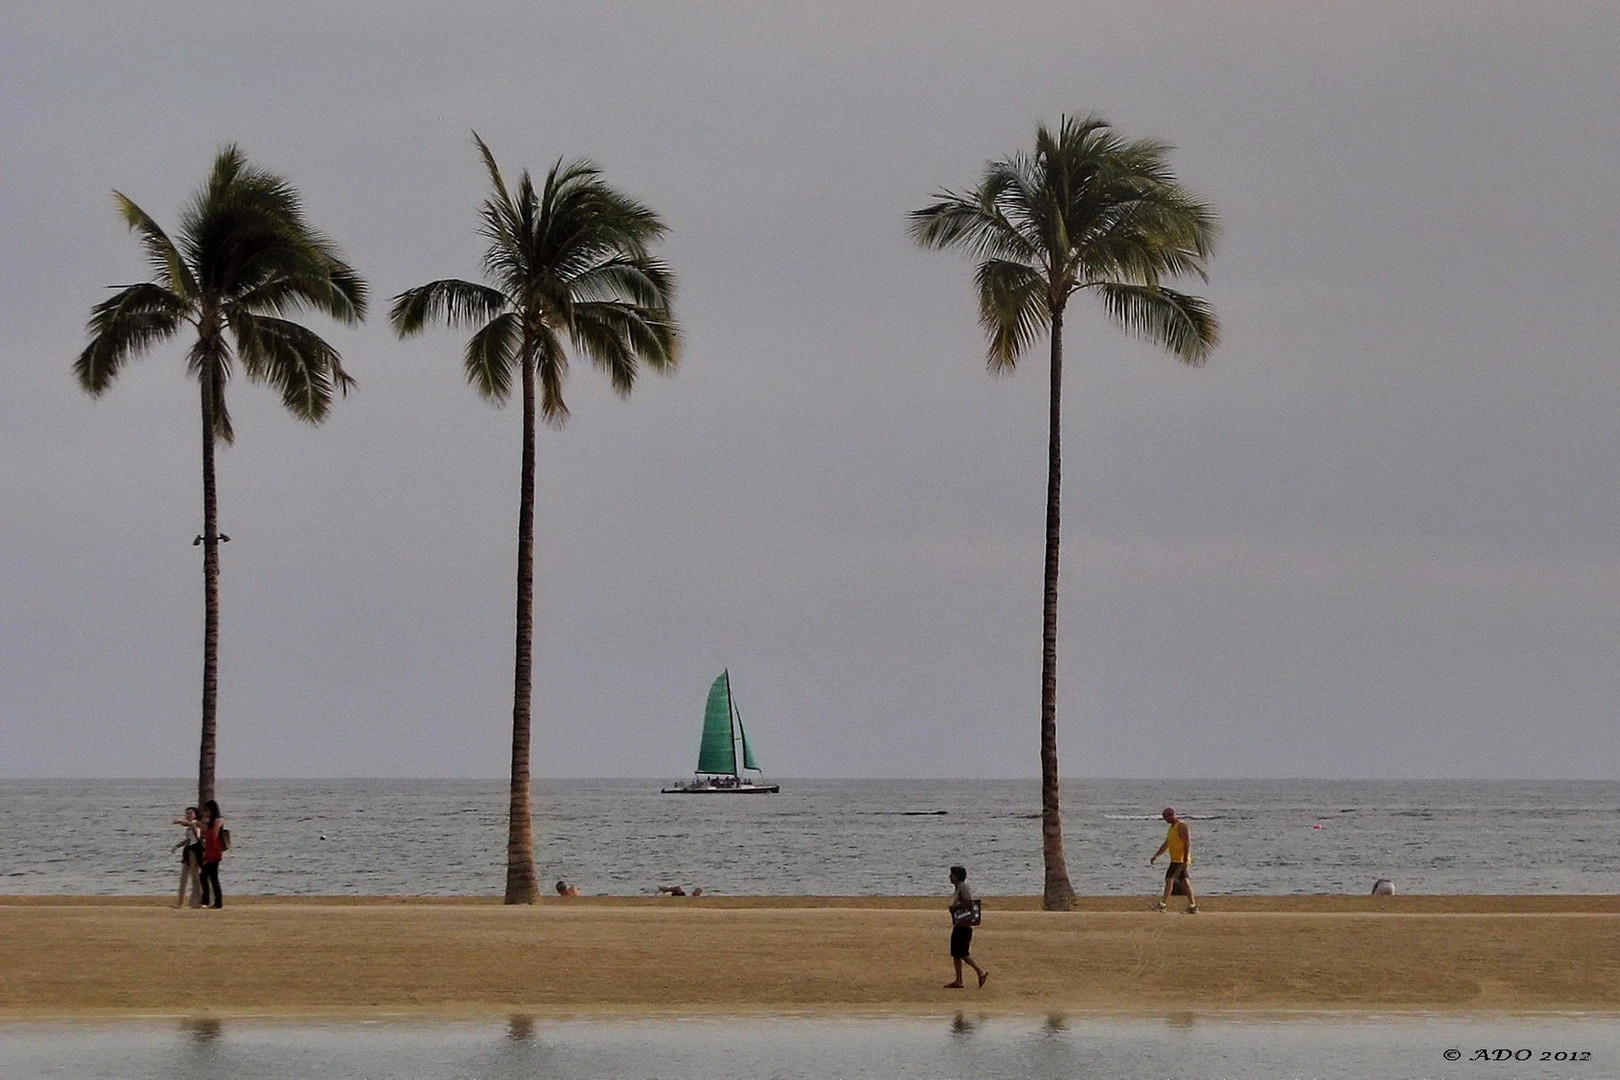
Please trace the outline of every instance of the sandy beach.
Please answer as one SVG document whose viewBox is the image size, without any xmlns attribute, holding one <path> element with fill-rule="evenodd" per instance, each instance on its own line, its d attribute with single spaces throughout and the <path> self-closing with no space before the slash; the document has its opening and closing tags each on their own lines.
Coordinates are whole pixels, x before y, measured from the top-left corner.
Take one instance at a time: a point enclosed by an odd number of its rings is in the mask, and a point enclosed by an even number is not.
<svg viewBox="0 0 1620 1080">
<path fill-rule="evenodd" d="M 1035 898 L 989 898 L 973 953 L 992 973 L 984 989 L 948 990 L 947 924 L 942 898 L 705 898 L 550 898 L 531 908 L 509 908 L 485 899 L 232 898 L 224 911 L 177 910 L 148 898 L 0 898 L 0 1018 L 197 1014 L 242 1015 L 486 1014 L 519 1011 L 543 1015 L 740 1012 L 934 1013 L 964 1008 L 1023 1013 L 1270 1010 L 1620 1011 L 1620 897 L 1213 897 L 1198 916 L 1150 913 L 1146 897 L 1087 898 L 1076 913 L 1042 913 Z"/>
</svg>

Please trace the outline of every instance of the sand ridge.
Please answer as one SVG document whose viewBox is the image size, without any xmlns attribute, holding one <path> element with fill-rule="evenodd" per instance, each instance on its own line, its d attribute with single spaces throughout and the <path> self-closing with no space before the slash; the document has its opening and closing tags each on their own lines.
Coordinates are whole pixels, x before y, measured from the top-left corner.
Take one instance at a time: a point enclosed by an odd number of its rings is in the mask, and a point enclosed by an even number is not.
<svg viewBox="0 0 1620 1080">
<path fill-rule="evenodd" d="M 1036 898 L 989 898 L 973 954 L 992 974 L 984 989 L 950 990 L 944 898 L 703 897 L 549 898 L 531 907 L 507 907 L 485 898 L 229 898 L 223 911 L 176 910 L 149 898 L 0 897 L 0 1017 L 380 1013 L 854 1012 L 931 1013 L 963 1008 L 1029 1013 L 1242 1010 L 1620 1011 L 1620 897 L 1213 897 L 1198 916 L 1149 912 L 1146 897 L 1085 897 L 1076 913 L 1043 913 Z"/>
</svg>

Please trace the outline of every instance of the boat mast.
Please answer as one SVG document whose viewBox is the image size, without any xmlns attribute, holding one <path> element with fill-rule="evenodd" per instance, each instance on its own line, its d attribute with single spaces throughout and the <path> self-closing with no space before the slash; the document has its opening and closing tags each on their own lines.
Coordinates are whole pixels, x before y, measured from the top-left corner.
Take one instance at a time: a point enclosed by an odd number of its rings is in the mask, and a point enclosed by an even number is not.
<svg viewBox="0 0 1620 1080">
<path fill-rule="evenodd" d="M 742 774 L 742 768 L 738 754 L 738 731 L 740 718 L 736 707 L 729 680 L 729 670 L 727 670 L 727 693 L 729 714 L 731 722 L 731 730 L 733 757 L 733 776 L 740 781 Z"/>
</svg>

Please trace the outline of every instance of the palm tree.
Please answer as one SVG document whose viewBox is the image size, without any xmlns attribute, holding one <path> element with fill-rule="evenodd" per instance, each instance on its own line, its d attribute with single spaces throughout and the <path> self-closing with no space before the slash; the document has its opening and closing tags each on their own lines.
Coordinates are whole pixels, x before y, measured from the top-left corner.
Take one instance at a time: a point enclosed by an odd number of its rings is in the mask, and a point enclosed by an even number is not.
<svg viewBox="0 0 1620 1080">
<path fill-rule="evenodd" d="M 191 325 L 197 333 L 187 353 L 188 369 L 200 386 L 204 524 L 198 542 L 204 551 L 205 631 L 198 805 L 215 797 L 219 600 L 219 559 L 214 457 L 216 440 L 229 444 L 235 438 L 223 391 L 237 368 L 250 380 L 280 389 L 284 406 L 300 419 L 317 424 L 325 418 L 335 389 L 344 393 L 352 383 L 336 350 L 316 333 L 286 317 L 309 308 L 351 325 L 363 320 L 368 289 L 326 236 L 306 223 L 298 194 L 282 177 L 251 167 L 233 144 L 218 153 L 209 176 L 182 214 L 177 243 L 128 197 L 114 191 L 119 212 L 144 247 L 156 280 L 119 287 L 113 296 L 93 308 L 88 330 L 91 340 L 73 366 L 81 387 L 96 397 L 107 390 L 126 362 Z"/>
<path fill-rule="evenodd" d="M 400 337 L 418 334 L 431 322 L 478 327 L 465 345 L 464 366 L 469 383 L 497 406 L 510 398 L 515 374 L 521 390 L 523 421 L 518 536 L 516 624 L 506 903 L 533 903 L 538 893 L 534 854 L 530 779 L 536 410 L 550 424 L 561 427 L 569 413 L 562 394 L 570 350 L 586 356 L 606 372 L 616 392 L 630 394 L 642 360 L 657 370 L 672 369 L 677 362 L 678 330 L 669 310 L 675 281 L 667 265 L 649 255 L 648 245 L 667 231 L 653 211 L 610 187 L 591 162 L 555 163 L 538 190 L 525 169 L 514 191 L 509 189 L 486 143 L 473 135 L 494 189 L 482 206 L 480 233 L 488 242 L 483 268 L 492 286 L 445 278 L 395 296 L 390 319 Z"/>
<path fill-rule="evenodd" d="M 988 365 L 994 373 L 1010 369 L 1044 330 L 1050 343 L 1050 391 L 1040 735 L 1045 908 L 1066 911 L 1075 903 L 1063 848 L 1056 738 L 1056 656 L 1061 483 L 1060 424 L 1063 324 L 1068 299 L 1085 289 L 1096 292 L 1106 312 L 1128 332 L 1161 345 L 1189 365 L 1201 365 L 1217 341 L 1218 323 L 1204 300 L 1164 287 L 1163 278 L 1190 273 L 1203 279 L 1217 230 L 1214 213 L 1179 183 L 1165 164 L 1170 147 L 1153 140 L 1127 141 L 1102 119 L 1092 116 L 1080 120 L 1064 117 L 1056 134 L 1039 124 L 1034 152 L 989 163 L 977 189 L 964 193 L 940 192 L 935 203 L 909 214 L 911 236 L 925 248 L 960 248 L 979 260 L 976 275 L 980 322 L 988 335 Z"/>
</svg>

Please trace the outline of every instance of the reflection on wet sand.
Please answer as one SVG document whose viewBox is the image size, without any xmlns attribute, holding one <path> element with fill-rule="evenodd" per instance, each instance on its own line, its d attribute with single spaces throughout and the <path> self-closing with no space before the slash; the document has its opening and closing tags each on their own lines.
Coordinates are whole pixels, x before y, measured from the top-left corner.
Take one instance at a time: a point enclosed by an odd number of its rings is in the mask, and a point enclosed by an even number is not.
<svg viewBox="0 0 1620 1080">
<path fill-rule="evenodd" d="M 187 1017 L 181 1021 L 181 1028 L 193 1043 L 203 1045 L 213 1043 L 219 1039 L 223 1031 L 222 1021 L 215 1017 Z"/>
<path fill-rule="evenodd" d="M 863 1018 L 760 1015 L 583 1020 L 514 1013 L 482 1020 L 377 1020 L 312 1022 L 200 1016 L 162 1022 L 0 1023 L 0 1077 L 71 1076 L 78 1080 L 172 1080 L 179 1076 L 475 1076 L 483 1080 L 530 1080 L 534 1077 L 652 1076 L 698 1080 L 735 1074 L 746 1059 L 747 1075 L 838 1076 L 856 1080 L 887 1080 L 894 1075 L 989 1076 L 1011 1080 L 1066 1080 L 1078 1076 L 1249 1076 L 1263 1057 L 1271 1075 L 1409 1075 L 1412 1061 L 1442 1060 L 1447 1047 L 1555 1042 L 1591 1052 L 1593 1063 L 1620 1061 L 1620 1015 L 1446 1017 L 1442 1035 L 1433 1016 L 1318 1014 L 1298 1017 L 1177 1012 L 1135 1017 L 1056 1012 L 1024 1017 L 954 1011 L 924 1018 Z M 1530 1077 L 1615 1075 L 1610 1068 L 1598 1072 L 1518 1073 Z"/>
</svg>

